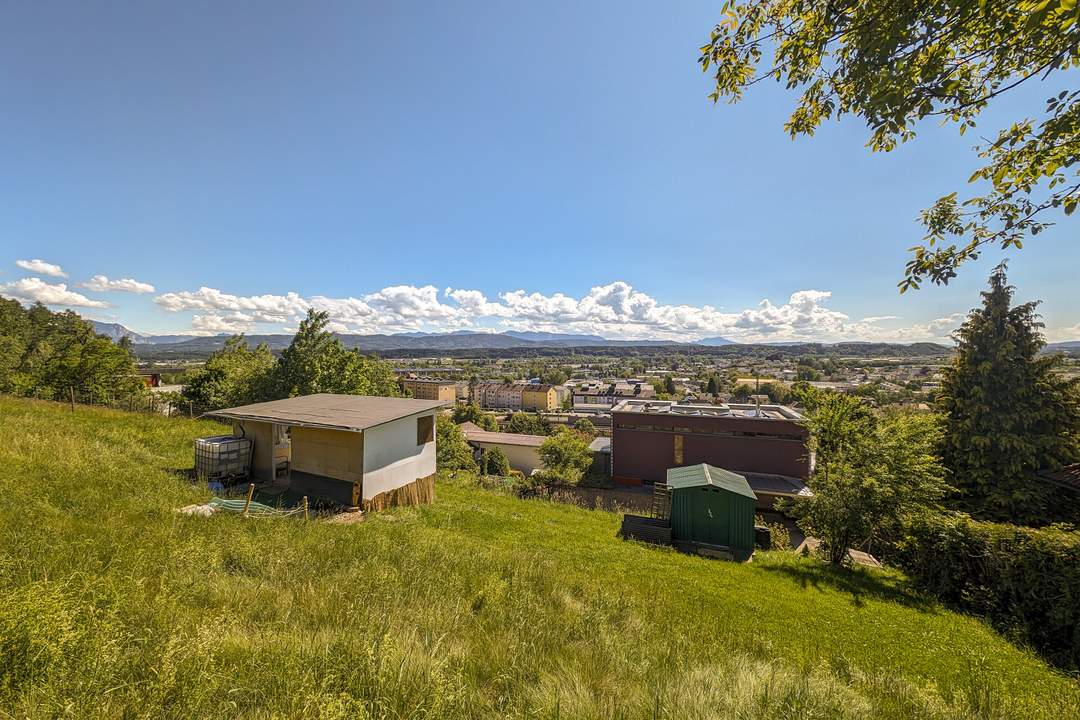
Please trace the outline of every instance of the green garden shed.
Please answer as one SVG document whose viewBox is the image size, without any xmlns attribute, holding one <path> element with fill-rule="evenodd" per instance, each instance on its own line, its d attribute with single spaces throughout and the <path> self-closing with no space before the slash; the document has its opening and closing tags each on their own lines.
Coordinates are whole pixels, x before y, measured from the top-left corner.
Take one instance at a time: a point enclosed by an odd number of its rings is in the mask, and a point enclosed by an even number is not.
<svg viewBox="0 0 1080 720">
<path fill-rule="evenodd" d="M 754 534 L 756 495 L 742 475 L 706 464 L 667 469 L 666 483 L 670 497 L 671 540 L 677 545 L 688 544 L 701 544 L 728 547 L 734 556 L 750 556 L 756 543 Z"/>
</svg>

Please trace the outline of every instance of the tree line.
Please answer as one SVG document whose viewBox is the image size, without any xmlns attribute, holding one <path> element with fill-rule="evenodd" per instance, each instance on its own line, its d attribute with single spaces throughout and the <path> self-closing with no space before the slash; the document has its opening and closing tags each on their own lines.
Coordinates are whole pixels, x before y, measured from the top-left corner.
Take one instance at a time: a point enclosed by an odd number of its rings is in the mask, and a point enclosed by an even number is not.
<svg viewBox="0 0 1080 720">
<path fill-rule="evenodd" d="M 117 343 L 95 332 L 93 325 L 72 311 L 54 312 L 39 303 L 26 308 L 16 300 L 0 298 L 0 393 L 54 400 L 67 400 L 72 389 L 99 397 L 128 395 L 145 391 L 145 385 L 138 376 L 136 362 L 126 338 Z"/>
<path fill-rule="evenodd" d="M 798 500 L 790 508 L 806 532 L 821 539 L 832 561 L 844 562 L 848 548 L 885 549 L 904 538 L 908 526 L 930 513 L 961 512 L 982 520 L 1037 527 L 1059 522 L 1080 522 L 1078 493 L 1046 481 L 1045 473 L 1080 461 L 1080 379 L 1068 377 L 1063 355 L 1041 354 L 1044 345 L 1035 302 L 1012 306 L 1014 288 L 1008 285 L 1004 263 L 993 271 L 980 308 L 973 309 L 955 336 L 959 351 L 945 370 L 936 413 L 920 414 L 896 409 L 876 411 L 860 396 L 807 389 L 802 396 L 816 464 L 809 483 L 815 496 Z"/>
</svg>

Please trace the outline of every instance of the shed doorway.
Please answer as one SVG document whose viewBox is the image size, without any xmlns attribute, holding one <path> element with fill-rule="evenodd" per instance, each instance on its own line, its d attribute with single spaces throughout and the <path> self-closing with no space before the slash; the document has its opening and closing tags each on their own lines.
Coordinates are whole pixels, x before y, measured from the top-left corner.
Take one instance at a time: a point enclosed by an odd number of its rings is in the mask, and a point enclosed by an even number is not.
<svg viewBox="0 0 1080 720">
<path fill-rule="evenodd" d="M 273 480 L 275 484 L 282 483 L 289 484 L 291 477 L 292 454 L 291 449 L 291 426 L 283 424 L 273 424 L 272 429 L 273 457 L 272 466 L 274 471 Z"/>
</svg>

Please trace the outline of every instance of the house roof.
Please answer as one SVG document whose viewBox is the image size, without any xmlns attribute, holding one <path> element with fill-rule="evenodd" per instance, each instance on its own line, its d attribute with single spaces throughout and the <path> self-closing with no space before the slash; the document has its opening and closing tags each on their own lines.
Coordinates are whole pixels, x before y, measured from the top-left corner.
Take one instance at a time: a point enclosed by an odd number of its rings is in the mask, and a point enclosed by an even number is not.
<svg viewBox="0 0 1080 720">
<path fill-rule="evenodd" d="M 357 432 L 395 420 L 435 409 L 446 405 L 448 401 L 424 400 L 375 396 L 324 394 L 315 394 L 211 411 L 204 415 L 210 417 L 278 423 L 304 427 L 313 427 Z"/>
<path fill-rule="evenodd" d="M 756 500 L 756 496 L 743 475 L 702 463 L 702 464 L 667 469 L 666 483 L 672 490 L 704 486 L 712 486 Z"/>
<path fill-rule="evenodd" d="M 542 436 L 514 433 L 495 432 L 483 430 L 471 423 L 463 423 L 460 427 L 468 442 L 534 447 L 538 447 L 550 436 Z"/>
</svg>

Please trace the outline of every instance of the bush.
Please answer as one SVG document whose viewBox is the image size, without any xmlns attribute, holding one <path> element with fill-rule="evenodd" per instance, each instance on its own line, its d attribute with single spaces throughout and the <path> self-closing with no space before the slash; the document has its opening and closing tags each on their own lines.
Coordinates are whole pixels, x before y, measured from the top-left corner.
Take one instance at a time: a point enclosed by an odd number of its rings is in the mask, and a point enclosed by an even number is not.
<svg viewBox="0 0 1080 720">
<path fill-rule="evenodd" d="M 770 549 L 774 550 L 783 551 L 791 550 L 790 535 L 788 528 L 782 523 L 776 522 L 766 524 L 769 529 L 770 541 Z"/>
<path fill-rule="evenodd" d="M 501 448 L 495 447 L 484 451 L 482 455 L 482 470 L 485 474 L 501 476 L 507 476 L 511 470 L 508 458 Z"/>
<path fill-rule="evenodd" d="M 537 497 L 547 490 L 544 479 L 540 473 L 535 473 L 528 476 L 519 471 L 515 470 L 510 473 L 513 493 L 521 498 Z"/>
<path fill-rule="evenodd" d="M 949 605 L 984 617 L 1000 631 L 1029 644 L 1051 662 L 1066 669 L 1080 669 L 1080 533 L 1059 526 L 1040 529 L 975 521 L 965 515 L 928 515 L 913 522 L 893 559 L 922 587 Z"/>
<path fill-rule="evenodd" d="M 579 433 L 563 429 L 542 443 L 538 451 L 543 467 L 544 482 L 549 485 L 577 485 L 592 463 L 592 453 L 589 449 L 589 444 Z"/>
<path fill-rule="evenodd" d="M 439 470 L 453 470 L 476 471 L 477 467 L 472 455 L 472 451 L 461 430 L 449 417 L 439 414 L 436 419 L 436 462 Z"/>
</svg>

